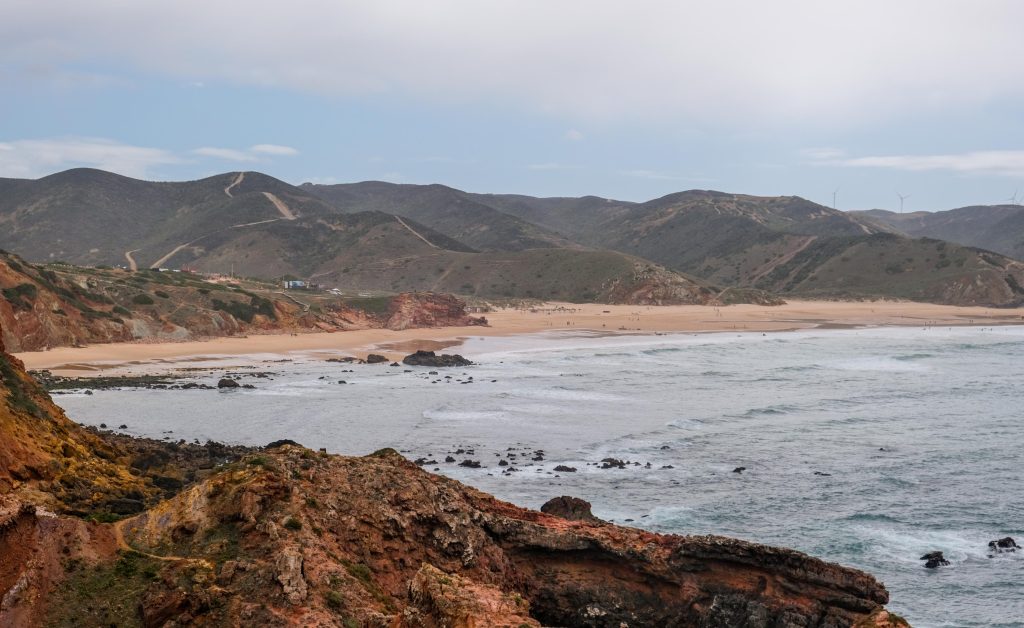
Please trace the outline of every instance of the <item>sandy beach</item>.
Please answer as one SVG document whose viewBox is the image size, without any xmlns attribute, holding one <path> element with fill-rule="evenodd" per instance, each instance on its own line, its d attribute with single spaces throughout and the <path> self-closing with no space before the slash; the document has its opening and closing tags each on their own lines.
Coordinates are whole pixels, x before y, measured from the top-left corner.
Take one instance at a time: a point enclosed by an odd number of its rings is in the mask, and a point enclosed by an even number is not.
<svg viewBox="0 0 1024 628">
<path fill-rule="evenodd" d="M 629 333 L 755 331 L 779 331 L 815 328 L 834 329 L 873 326 L 939 326 L 1024 324 L 1024 310 L 1006 310 L 978 307 L 959 307 L 907 302 L 850 302 L 792 301 L 782 306 L 735 305 L 724 307 L 698 306 L 649 306 L 549 303 L 529 310 L 507 309 L 486 313 L 489 327 L 455 327 L 397 330 L 375 329 L 328 333 L 254 335 L 185 342 L 99 344 L 80 348 L 64 347 L 47 351 L 16 354 L 31 369 L 49 369 L 59 374 L 87 376 L 112 369 L 150 370 L 154 367 L 210 357 L 246 356 L 256 354 L 299 354 L 316 351 L 363 357 L 372 351 L 396 360 L 417 349 L 439 350 L 457 346 L 468 336 L 500 336 L 551 331 L 588 331 L 612 334 Z"/>
</svg>

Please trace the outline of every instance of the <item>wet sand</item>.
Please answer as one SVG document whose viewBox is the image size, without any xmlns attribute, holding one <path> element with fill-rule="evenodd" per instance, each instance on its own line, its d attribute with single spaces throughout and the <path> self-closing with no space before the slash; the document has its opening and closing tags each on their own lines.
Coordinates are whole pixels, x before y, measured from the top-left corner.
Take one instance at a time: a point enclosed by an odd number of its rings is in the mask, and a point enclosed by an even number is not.
<svg viewBox="0 0 1024 628">
<path fill-rule="evenodd" d="M 217 361 L 233 356 L 268 359 L 286 354 L 363 357 L 372 351 L 396 360 L 417 349 L 438 350 L 455 348 L 468 336 L 501 336 L 549 331 L 583 331 L 616 334 L 679 332 L 778 331 L 815 328 L 842 329 L 871 326 L 939 326 L 1024 324 L 1024 310 L 947 306 L 907 302 L 850 302 L 792 301 L 782 306 L 735 305 L 724 307 L 702 306 L 645 306 L 551 303 L 531 309 L 507 309 L 486 313 L 489 327 L 447 327 L 396 331 L 376 329 L 329 333 L 258 335 L 183 342 L 98 344 L 80 348 L 65 347 L 39 352 L 18 353 L 29 369 L 49 369 L 60 375 L 85 376 L 113 369 L 121 371 L 150 371 L 160 367 L 180 366 L 185 362 Z"/>
</svg>

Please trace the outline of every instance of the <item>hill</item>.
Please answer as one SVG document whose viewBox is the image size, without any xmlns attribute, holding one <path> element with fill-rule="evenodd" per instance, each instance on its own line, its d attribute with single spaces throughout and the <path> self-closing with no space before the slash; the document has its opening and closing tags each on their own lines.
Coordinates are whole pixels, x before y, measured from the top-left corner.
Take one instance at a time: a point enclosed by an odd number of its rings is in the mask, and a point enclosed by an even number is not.
<svg viewBox="0 0 1024 628">
<path fill-rule="evenodd" d="M 484 297 L 545 298 L 646 303 L 703 303 L 711 301 L 717 289 L 645 261 L 610 251 L 588 251 L 518 219 L 466 200 L 456 212 L 439 211 L 454 191 L 444 188 L 414 193 L 410 198 L 431 200 L 434 209 L 421 215 L 487 249 L 481 251 L 403 214 L 339 209 L 306 191 L 259 173 L 231 173 L 192 182 L 152 183 L 90 169 L 76 169 L 33 181 L 7 180 L 8 192 L 0 197 L 0 244 L 35 262 L 59 260 L 79 265 L 122 264 L 135 268 L 190 267 L 202 271 L 266 278 L 299 277 L 351 290 L 434 290 Z M 371 206 L 390 206 L 387 198 L 406 196 L 371 193 L 375 186 L 359 186 L 349 194 L 372 200 Z M 471 222 L 469 215 L 485 216 L 485 222 Z"/>
<path fill-rule="evenodd" d="M 563 236 L 475 200 L 473 195 L 442 185 L 406 185 L 372 181 L 352 184 L 325 185 L 303 184 L 300 188 L 315 194 L 343 212 L 377 211 L 403 216 L 427 225 L 439 232 L 481 251 L 517 251 L 535 248 L 579 248 L 576 244 Z"/>
<path fill-rule="evenodd" d="M 63 263 L 37 267 L 13 255 L 0 252 L 0 323 L 6 345 L 16 352 L 92 343 L 144 340 L 184 340 L 256 332 L 283 332 L 334 331 L 371 328 L 403 329 L 413 327 L 482 325 L 483 320 L 467 316 L 464 302 L 449 295 L 429 293 L 406 293 L 366 299 L 302 292 L 296 297 L 272 286 L 251 281 L 217 283 L 186 273 L 72 267 Z"/>
<path fill-rule="evenodd" d="M 872 210 L 855 213 L 887 225 L 911 236 L 941 239 L 960 244 L 989 250 L 1024 261 L 1024 205 L 997 205 L 992 206 L 973 206 L 937 212 L 916 212 L 903 214 L 884 210 Z"/>
<path fill-rule="evenodd" d="M 577 199 L 532 199 L 528 197 L 490 197 L 495 206 L 535 220 L 591 246 L 604 247 L 636 255 L 720 285 L 756 288 L 784 295 L 821 298 L 886 298 L 920 300 L 946 304 L 1014 306 L 1022 303 L 1020 264 L 999 254 L 954 244 L 901 236 L 901 225 L 887 223 L 873 213 L 865 215 L 837 211 L 797 197 L 760 197 L 708 191 L 688 191 L 641 203 L 623 203 L 592 197 Z"/>
</svg>

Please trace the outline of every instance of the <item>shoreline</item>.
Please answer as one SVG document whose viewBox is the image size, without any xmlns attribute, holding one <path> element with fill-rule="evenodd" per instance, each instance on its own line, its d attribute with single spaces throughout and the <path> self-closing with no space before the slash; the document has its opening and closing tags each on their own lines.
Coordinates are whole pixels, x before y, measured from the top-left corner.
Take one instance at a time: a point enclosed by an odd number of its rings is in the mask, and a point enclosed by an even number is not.
<svg viewBox="0 0 1024 628">
<path fill-rule="evenodd" d="M 374 329 L 334 332 L 264 334 L 179 342 L 111 343 L 15 354 L 31 370 L 49 370 L 58 375 L 86 377 L 117 369 L 138 369 L 243 356 L 327 352 L 360 357 L 375 351 L 393 360 L 419 349 L 439 351 L 459 346 L 469 337 L 498 337 L 554 331 L 589 332 L 611 336 L 693 332 L 709 333 L 743 331 L 777 332 L 810 329 L 850 329 L 868 327 L 928 327 L 1024 325 L 1024 309 L 1002 310 L 994 308 L 949 306 L 910 302 L 867 302 L 791 301 L 782 306 L 736 305 L 722 307 L 690 305 L 678 306 L 651 306 L 549 303 L 530 309 L 504 309 L 486 313 L 490 326 L 419 328 L 400 330 Z"/>
</svg>

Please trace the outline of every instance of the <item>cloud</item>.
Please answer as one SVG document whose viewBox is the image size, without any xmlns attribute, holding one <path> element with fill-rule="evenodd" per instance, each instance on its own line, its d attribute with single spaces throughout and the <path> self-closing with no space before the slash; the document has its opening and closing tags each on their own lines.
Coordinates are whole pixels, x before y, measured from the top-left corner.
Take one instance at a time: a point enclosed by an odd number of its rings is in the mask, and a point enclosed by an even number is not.
<svg viewBox="0 0 1024 628">
<path fill-rule="evenodd" d="M 203 147 L 195 149 L 191 152 L 198 155 L 236 162 L 250 162 L 257 161 L 263 156 L 294 156 L 299 154 L 298 150 L 288 146 L 269 144 L 257 144 L 245 150 L 215 147 Z"/>
<path fill-rule="evenodd" d="M 839 159 L 823 159 L 820 163 L 845 167 L 876 168 L 915 172 L 944 171 L 966 174 L 1024 177 L 1024 150 L 995 150 L 991 151 L 974 151 L 955 154 L 870 156 Z"/>
<path fill-rule="evenodd" d="M 576 129 L 570 129 L 564 133 L 564 138 L 570 141 L 581 141 L 585 139 L 585 135 L 580 131 Z"/>
<path fill-rule="evenodd" d="M 298 150 L 292 147 L 272 144 L 258 144 L 251 147 L 250 150 L 253 153 L 277 156 L 295 156 L 299 154 Z"/>
<path fill-rule="evenodd" d="M 256 161 L 257 158 L 248 152 L 228 148 L 208 147 L 203 147 L 192 150 L 192 152 L 200 156 L 211 157 L 224 160 L 242 162 L 249 162 Z"/>
<path fill-rule="evenodd" d="M 779 121 L 807 125 L 911 115 L 924 109 L 940 112 L 1024 98 L 1019 59 L 1024 58 L 1024 4 L 1016 0 L 900 0 L 803 0 L 692 2 L 653 0 L 637 3 L 586 0 L 491 2 L 473 0 L 305 1 L 301 12 L 286 3 L 244 4 L 238 1 L 177 0 L 172 3 L 60 0 L 7 0 L 0 30 L 0 55 L 11 68 L 39 62 L 65 66 L 116 63 L 122 75 L 148 74 L 205 83 L 279 88 L 335 95 L 494 104 L 579 119 L 710 121 L 756 125 Z"/>
<path fill-rule="evenodd" d="M 54 172 L 76 167 L 93 167 L 136 178 L 150 178 L 155 167 L 182 163 L 181 159 L 172 153 L 162 149 L 130 145 L 103 138 L 70 137 L 49 139 L 29 139 L 0 142 L 0 176 L 19 178 L 37 178 Z"/>
<path fill-rule="evenodd" d="M 845 150 L 837 148 L 823 147 L 817 148 L 809 148 L 801 150 L 800 152 L 804 157 L 812 159 L 836 159 L 845 156 Z"/>
</svg>

